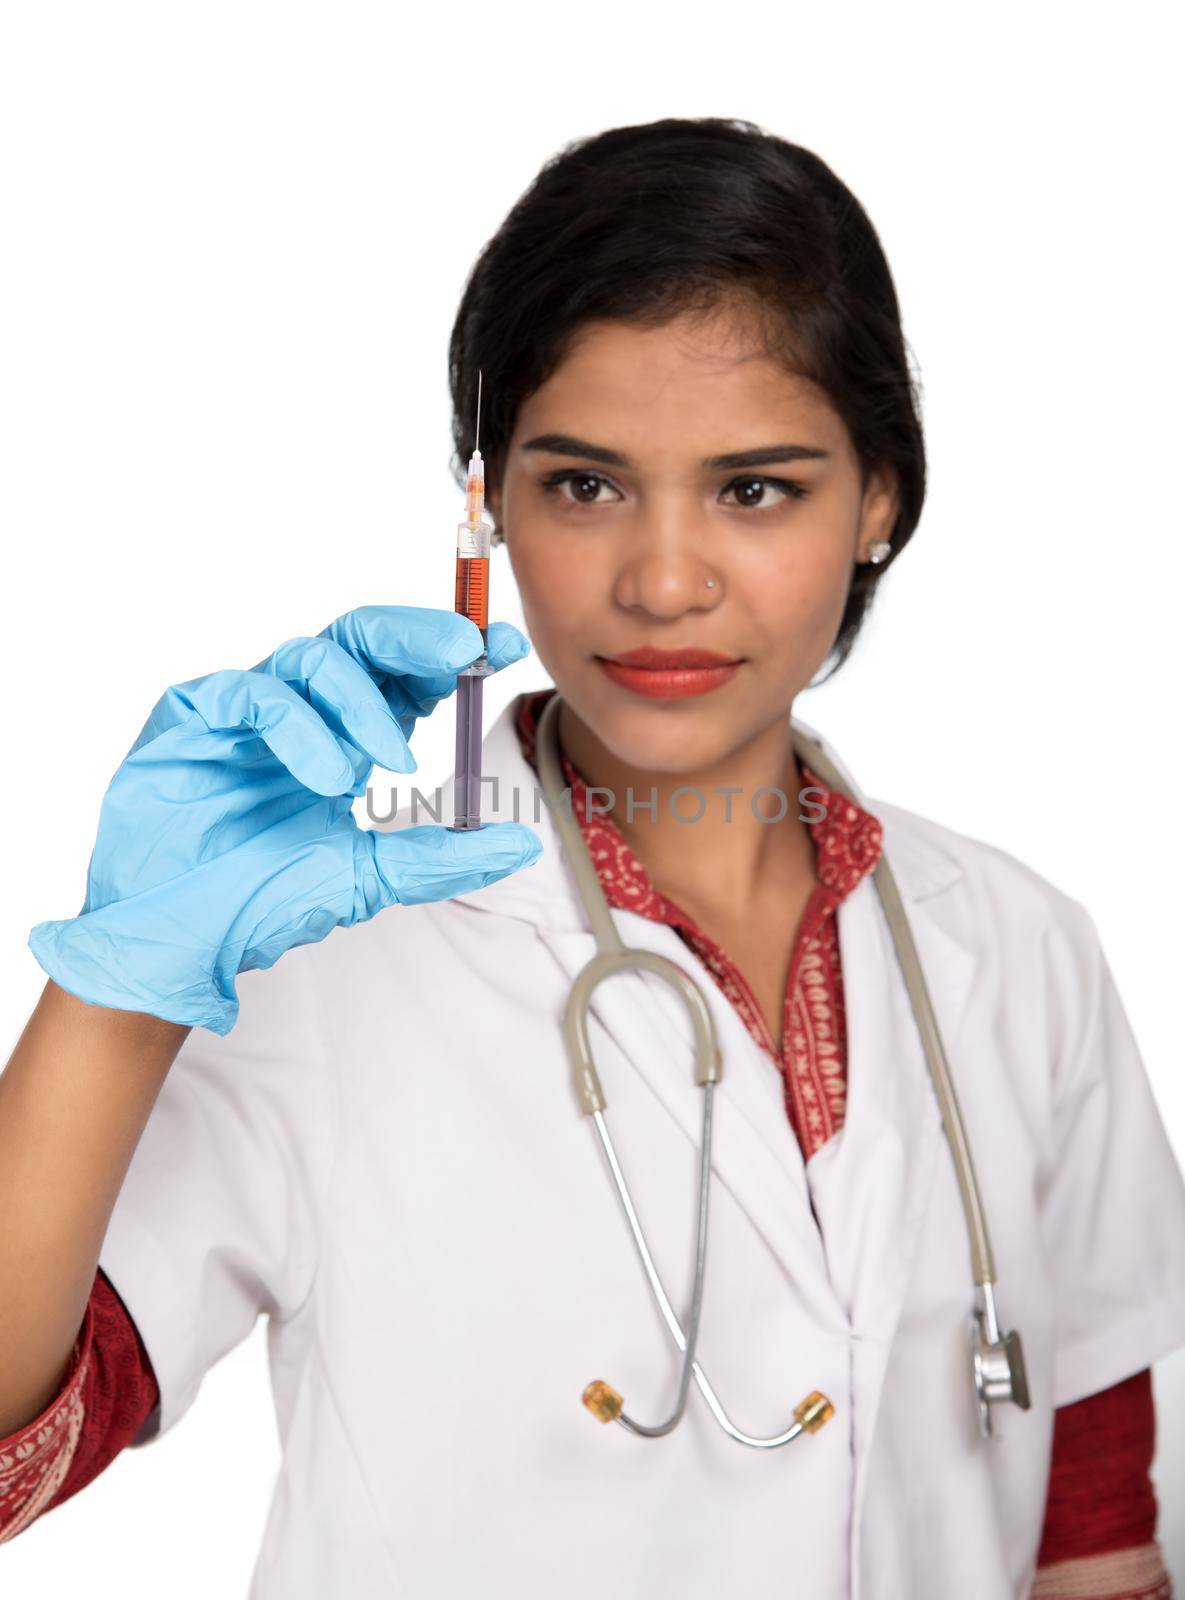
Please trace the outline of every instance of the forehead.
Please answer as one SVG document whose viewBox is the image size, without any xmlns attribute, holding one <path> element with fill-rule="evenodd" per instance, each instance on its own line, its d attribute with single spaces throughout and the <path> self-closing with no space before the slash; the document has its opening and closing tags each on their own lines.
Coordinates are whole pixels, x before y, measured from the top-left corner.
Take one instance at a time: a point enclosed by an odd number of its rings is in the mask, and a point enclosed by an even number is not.
<svg viewBox="0 0 1185 1600">
<path fill-rule="evenodd" d="M 733 311 L 680 315 L 658 326 L 618 319 L 590 322 L 576 332 L 552 375 L 522 404 L 515 431 L 521 438 L 538 431 L 562 431 L 605 445 L 622 445 L 681 431 L 689 445 L 711 454 L 710 445 L 731 449 L 792 438 L 841 448 L 847 430 L 822 390 L 769 351 L 754 321 Z"/>
</svg>

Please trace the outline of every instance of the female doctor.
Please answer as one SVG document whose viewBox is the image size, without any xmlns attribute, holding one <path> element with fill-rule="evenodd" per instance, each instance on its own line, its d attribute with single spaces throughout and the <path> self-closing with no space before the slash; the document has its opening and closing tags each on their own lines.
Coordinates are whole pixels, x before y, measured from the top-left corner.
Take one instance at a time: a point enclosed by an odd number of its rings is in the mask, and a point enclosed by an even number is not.
<svg viewBox="0 0 1185 1600">
<path fill-rule="evenodd" d="M 1169 1595 L 1155 1535 L 1149 1364 L 1185 1340 L 1185 1192 L 1092 921 L 1082 906 L 1005 852 L 861 792 L 837 752 L 795 714 L 799 693 L 848 655 L 883 574 L 910 540 L 924 502 L 924 450 L 891 275 L 865 211 L 818 157 L 743 123 L 710 119 L 614 129 L 547 164 L 478 260 L 457 315 L 450 355 L 458 461 L 470 455 L 479 368 L 490 506 L 550 689 L 518 696 L 484 739 L 484 828 L 459 832 L 409 811 L 369 832 L 351 814 L 373 768 L 414 772 L 408 738 L 482 650 L 474 623 L 448 612 L 369 604 L 260 660 L 170 688 L 106 793 L 81 913 L 34 928 L 30 945 L 50 980 L 0 1084 L 5 1229 L 0 1245 L 0 1537 L 11 1537 L 91 1480 L 123 1445 L 148 1443 L 182 1418 L 208 1369 L 265 1314 L 283 1461 L 251 1593 L 258 1599 L 501 1596 L 999 1600 L 1028 1595 Z M 985 1409 L 973 1384 L 969 1319 L 977 1303 L 960 1169 L 876 873 L 890 863 L 947 1057 L 992 1242 L 998 1335 L 1020 1334 L 1010 1390 Z M 563 1023 L 573 985 L 599 948 L 561 812 L 538 802 L 548 739 L 614 936 L 691 977 L 702 1013 L 653 967 L 616 975 L 592 993 L 587 1031 L 607 1106 L 598 1121 L 574 1094 Z M 711 1102 L 711 1244 L 698 1295 L 701 1151 Z M 497 622 L 488 631 L 493 669 L 527 652 L 522 635 Z M 723 1074 L 707 1088 L 692 1069 L 706 1028 Z M 634 1237 L 612 1164 L 624 1175 L 661 1296 Z"/>
</svg>

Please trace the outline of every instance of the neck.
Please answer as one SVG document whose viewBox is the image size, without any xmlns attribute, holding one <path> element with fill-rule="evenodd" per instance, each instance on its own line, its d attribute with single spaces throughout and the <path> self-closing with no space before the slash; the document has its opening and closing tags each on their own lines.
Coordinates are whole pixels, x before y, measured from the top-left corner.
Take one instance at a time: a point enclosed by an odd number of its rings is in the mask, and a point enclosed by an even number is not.
<svg viewBox="0 0 1185 1600">
<path fill-rule="evenodd" d="M 816 859 L 809 828 L 800 818 L 799 792 L 805 783 L 790 742 L 790 713 L 714 765 L 676 774 L 634 766 L 617 758 L 564 702 L 560 717 L 560 745 L 591 788 L 610 792 L 590 795 L 590 807 L 610 816 L 658 889 L 689 910 L 696 906 L 737 911 L 769 895 L 779 897 L 816 882 Z"/>
</svg>

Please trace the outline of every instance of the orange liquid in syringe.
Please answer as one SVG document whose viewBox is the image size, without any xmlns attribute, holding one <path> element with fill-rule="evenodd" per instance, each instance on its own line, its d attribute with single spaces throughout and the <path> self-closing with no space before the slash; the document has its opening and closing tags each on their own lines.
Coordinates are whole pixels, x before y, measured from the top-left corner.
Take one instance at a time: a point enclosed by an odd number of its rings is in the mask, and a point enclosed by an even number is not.
<svg viewBox="0 0 1185 1600">
<path fill-rule="evenodd" d="M 456 562 L 455 597 L 455 611 L 465 616 L 479 627 L 485 637 L 488 625 L 488 601 L 489 557 L 466 558 L 458 556 Z"/>
</svg>

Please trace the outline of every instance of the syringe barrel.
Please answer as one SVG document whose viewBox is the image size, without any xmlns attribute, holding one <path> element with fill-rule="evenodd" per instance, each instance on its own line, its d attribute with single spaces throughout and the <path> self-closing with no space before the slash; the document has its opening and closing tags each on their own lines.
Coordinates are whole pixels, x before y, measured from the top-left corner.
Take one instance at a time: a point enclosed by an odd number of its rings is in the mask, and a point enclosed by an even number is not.
<svg viewBox="0 0 1185 1600">
<path fill-rule="evenodd" d="M 479 523 L 463 522 L 458 525 L 455 590 L 455 611 L 465 616 L 480 629 L 484 643 L 488 635 L 488 603 L 490 540 L 490 525 L 483 520 Z M 480 677 L 488 674 L 490 670 L 484 649 L 482 655 L 462 672 L 462 676 Z"/>
</svg>

